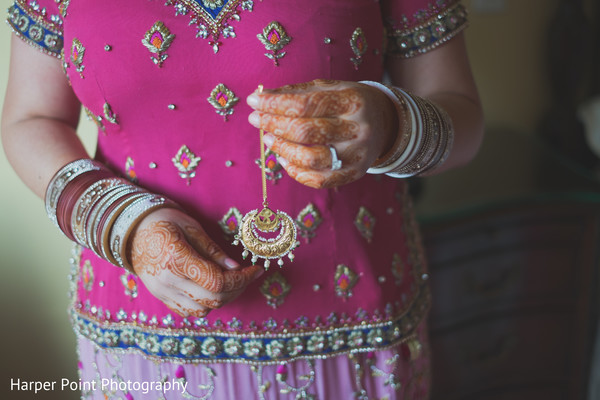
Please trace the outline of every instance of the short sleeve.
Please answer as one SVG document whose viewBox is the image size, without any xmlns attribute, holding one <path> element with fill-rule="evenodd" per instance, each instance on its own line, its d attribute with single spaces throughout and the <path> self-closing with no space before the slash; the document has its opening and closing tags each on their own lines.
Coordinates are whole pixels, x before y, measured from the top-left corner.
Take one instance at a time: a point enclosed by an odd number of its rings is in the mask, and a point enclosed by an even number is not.
<svg viewBox="0 0 600 400">
<path fill-rule="evenodd" d="M 439 46 L 454 37 L 467 26 L 467 9 L 457 0 L 382 0 L 382 12 L 386 29 L 387 44 L 386 51 L 387 55 L 409 58 L 419 54 L 425 53 Z"/>
<path fill-rule="evenodd" d="M 63 39 L 61 1 L 53 0 L 16 0 L 8 10 L 7 22 L 11 27 L 15 34 L 29 44 L 47 54 L 60 58 L 62 57 Z"/>
</svg>

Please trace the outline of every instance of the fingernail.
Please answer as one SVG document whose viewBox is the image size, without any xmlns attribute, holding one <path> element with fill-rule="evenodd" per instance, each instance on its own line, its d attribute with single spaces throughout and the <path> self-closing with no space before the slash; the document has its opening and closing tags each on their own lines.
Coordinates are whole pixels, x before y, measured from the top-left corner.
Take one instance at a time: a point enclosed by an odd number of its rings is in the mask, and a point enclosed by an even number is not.
<svg viewBox="0 0 600 400">
<path fill-rule="evenodd" d="M 253 93 L 247 97 L 247 103 L 250 107 L 255 108 L 257 108 L 259 104 L 259 98 L 257 94 L 255 93 Z"/>
<path fill-rule="evenodd" d="M 285 168 L 289 163 L 286 159 L 282 157 L 277 157 L 278 161 L 281 165 L 281 166 Z"/>
<path fill-rule="evenodd" d="M 263 138 L 263 141 L 267 147 L 271 148 L 274 142 L 274 138 L 272 135 L 266 134 L 265 134 Z"/>
<path fill-rule="evenodd" d="M 248 118 L 249 121 L 253 126 L 258 127 L 260 126 L 260 117 L 257 112 L 254 112 L 250 114 Z"/>
<path fill-rule="evenodd" d="M 233 269 L 237 268 L 241 265 L 234 260 L 230 258 L 226 258 L 224 261 L 225 264 L 228 268 Z"/>
</svg>

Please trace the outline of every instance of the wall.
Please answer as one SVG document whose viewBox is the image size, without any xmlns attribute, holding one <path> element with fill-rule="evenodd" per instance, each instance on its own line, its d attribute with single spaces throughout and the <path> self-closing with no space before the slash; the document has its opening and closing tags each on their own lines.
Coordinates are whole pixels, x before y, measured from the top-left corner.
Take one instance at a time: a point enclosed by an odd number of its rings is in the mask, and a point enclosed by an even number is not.
<svg viewBox="0 0 600 400">
<path fill-rule="evenodd" d="M 59 380 L 64 377 L 76 378 L 75 340 L 66 315 L 70 245 L 46 218 L 42 203 L 18 179 L 1 153 L 0 159 L 0 265 L 3 276 L 0 280 L 0 298 L 3 326 L 1 337 L 2 357 L 2 379 L 0 383 L 0 394 L 9 388 L 10 377 L 31 380 Z M 541 113 L 547 106 L 548 90 L 546 86 L 542 56 L 544 37 L 556 0 L 507 0 L 505 12 L 490 15 L 471 13 L 471 27 L 466 33 L 475 76 L 479 85 L 491 135 L 498 135 L 499 128 L 532 136 Z M 4 92 L 8 68 L 10 29 L 3 23 L 0 28 L 0 93 Z M 440 193 L 447 193 L 452 176 L 432 182 L 426 202 Z M 93 139 L 90 124 L 85 120 L 84 138 L 89 142 Z M 60 399 L 77 398 L 73 393 L 54 393 Z M 11 0 L 0 0 L 0 9 L 7 9 Z M 12 393 L 9 398 L 30 398 L 30 396 L 20 397 Z M 449 204 L 459 204 L 461 199 L 455 198 Z M 40 398 L 52 398 L 48 393 Z"/>
</svg>

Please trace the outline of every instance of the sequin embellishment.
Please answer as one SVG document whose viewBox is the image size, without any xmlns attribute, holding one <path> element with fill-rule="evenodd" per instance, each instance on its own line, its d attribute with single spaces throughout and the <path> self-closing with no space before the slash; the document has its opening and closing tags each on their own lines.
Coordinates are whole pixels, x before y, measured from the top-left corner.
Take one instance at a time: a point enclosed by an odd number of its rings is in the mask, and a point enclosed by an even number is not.
<svg viewBox="0 0 600 400">
<path fill-rule="evenodd" d="M 362 63 L 362 56 L 367 52 L 368 46 L 363 30 L 358 26 L 354 31 L 350 40 L 350 45 L 355 56 L 350 59 L 354 65 L 355 69 L 358 70 L 358 66 Z"/>
<path fill-rule="evenodd" d="M 103 107 L 104 116 L 106 120 L 113 124 L 118 124 L 117 117 L 117 116 L 113 111 L 111 107 L 108 103 L 105 103 Z"/>
<path fill-rule="evenodd" d="M 234 110 L 233 107 L 237 104 L 239 100 L 232 91 L 223 84 L 219 83 L 212 91 L 210 95 L 207 99 L 210 104 L 216 109 L 217 114 L 223 116 L 224 120 L 227 121 L 229 115 L 233 114 Z"/>
<path fill-rule="evenodd" d="M 137 277 L 128 272 L 121 275 L 120 279 L 122 284 L 124 288 L 124 292 L 130 299 L 134 299 L 138 296 L 138 292 Z"/>
<path fill-rule="evenodd" d="M 371 241 L 373 236 L 373 232 L 376 220 L 372 214 L 364 207 L 360 207 L 359 211 L 355 219 L 355 225 L 363 237 L 369 242 Z"/>
<path fill-rule="evenodd" d="M 260 288 L 261 293 L 267 298 L 267 304 L 272 307 L 276 308 L 282 304 L 286 296 L 289 294 L 291 287 L 287 281 L 280 272 L 275 272 L 275 273 L 266 278 Z"/>
<path fill-rule="evenodd" d="M 201 160 L 201 157 L 196 156 L 186 145 L 182 145 L 178 152 L 172 159 L 174 166 L 178 169 L 180 177 L 187 180 L 188 185 L 190 184 L 190 180 L 194 177 L 196 173 L 196 169 L 198 165 Z"/>
<path fill-rule="evenodd" d="M 82 273 L 81 278 L 81 282 L 82 280 L 83 287 L 86 291 L 90 291 L 92 288 L 94 281 L 94 273 L 93 268 L 90 261 L 86 260 L 83 265 L 81 273 Z"/>
<path fill-rule="evenodd" d="M 256 36 L 265 47 L 265 48 L 269 53 L 265 53 L 265 56 L 273 61 L 275 66 L 279 66 L 279 59 L 285 56 L 286 52 L 280 52 L 291 41 L 291 37 L 286 32 L 282 25 L 278 21 L 273 21 L 262 30 L 264 31 Z"/>
<path fill-rule="evenodd" d="M 83 64 L 83 59 L 85 52 L 85 48 L 79 39 L 74 38 L 72 44 L 71 50 L 71 54 L 70 58 L 72 62 L 76 66 L 76 70 L 80 75 L 83 79 L 83 71 L 85 67 Z"/>
<path fill-rule="evenodd" d="M 315 232 L 319 225 L 321 224 L 322 220 L 321 216 L 318 210 L 314 205 L 315 204 L 309 203 L 304 209 L 300 211 L 295 221 L 298 227 L 300 236 L 301 236 L 305 239 L 307 243 L 315 236 Z"/>
<path fill-rule="evenodd" d="M 135 165 L 134 161 L 131 157 L 127 157 L 125 165 L 125 169 L 127 178 L 131 181 L 135 183 L 138 181 L 136 172 L 135 171 Z"/>
<path fill-rule="evenodd" d="M 238 231 L 239 225 L 243 217 L 242 213 L 235 207 L 231 207 L 228 211 L 219 222 L 219 224 L 228 239 L 232 239 Z"/>
<path fill-rule="evenodd" d="M 169 56 L 164 52 L 169 48 L 175 37 L 161 21 L 157 21 L 146 33 L 141 43 L 152 53 L 151 60 L 161 68 L 163 63 L 167 58 Z"/>
<path fill-rule="evenodd" d="M 391 271 L 393 275 L 395 278 L 395 284 L 399 286 L 402 282 L 403 281 L 405 265 L 400 255 L 396 253 L 394 253 L 392 262 Z"/>
<path fill-rule="evenodd" d="M 356 284 L 359 278 L 357 274 L 345 265 L 339 264 L 336 269 L 334 280 L 335 290 L 336 294 L 344 299 L 352 296 L 352 289 Z"/>
<path fill-rule="evenodd" d="M 278 162 L 276 153 L 269 149 L 267 149 L 265 153 L 265 170 L 267 179 L 273 181 L 273 183 L 277 183 L 278 180 L 282 178 L 281 170 L 283 169 L 282 165 Z M 261 167 L 261 160 L 259 159 L 254 160 L 258 166 Z"/>
<path fill-rule="evenodd" d="M 56 57 L 61 58 L 61 51 L 63 47 L 62 28 L 62 19 L 57 15 L 48 15 L 45 8 L 40 9 L 39 5 L 34 8 L 35 2 L 15 1 L 8 11 L 7 22 L 18 36 L 34 47 L 49 55 Z"/>
<path fill-rule="evenodd" d="M 209 45 L 213 48 L 214 54 L 218 53 L 219 49 L 222 44 L 219 38 L 236 38 L 234 28 L 228 23 L 233 20 L 240 21 L 240 11 L 252 11 L 254 4 L 253 0 L 166 0 L 165 5 L 175 7 L 175 15 L 187 15 L 190 19 L 189 25 L 197 29 L 196 37 L 208 40 Z"/>
<path fill-rule="evenodd" d="M 102 116 L 96 115 L 89 109 L 87 107 L 83 107 L 83 109 L 86 115 L 87 119 L 93 122 L 97 127 L 99 129 L 103 131 L 103 133 L 107 133 L 105 131 L 104 120 Z"/>
</svg>

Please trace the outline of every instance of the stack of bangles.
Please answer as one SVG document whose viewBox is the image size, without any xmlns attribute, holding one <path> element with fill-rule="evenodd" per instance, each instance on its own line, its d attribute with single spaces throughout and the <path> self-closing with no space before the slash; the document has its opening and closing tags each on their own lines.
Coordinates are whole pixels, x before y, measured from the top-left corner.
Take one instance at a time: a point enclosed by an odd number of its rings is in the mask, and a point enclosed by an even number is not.
<svg viewBox="0 0 600 400">
<path fill-rule="evenodd" d="M 45 204 L 48 216 L 68 238 L 91 250 L 100 257 L 133 273 L 133 269 L 126 255 L 128 240 L 135 226 L 150 212 L 163 207 L 178 207 L 175 203 L 159 195 L 150 193 L 124 179 L 120 178 L 99 162 L 89 159 L 79 159 L 68 164 L 59 170 L 51 180 L 46 191 Z"/>
<path fill-rule="evenodd" d="M 417 175 L 426 175 L 444 163 L 451 151 L 454 135 L 451 119 L 445 111 L 430 101 L 411 94 L 401 89 L 370 81 L 361 81 L 361 83 L 378 88 L 387 95 L 394 104 L 399 116 L 405 115 L 409 116 L 405 122 L 400 124 L 400 130 L 391 149 L 385 154 L 376 160 L 373 166 L 366 171 L 371 174 L 384 174 L 397 178 L 405 178 Z"/>
</svg>

